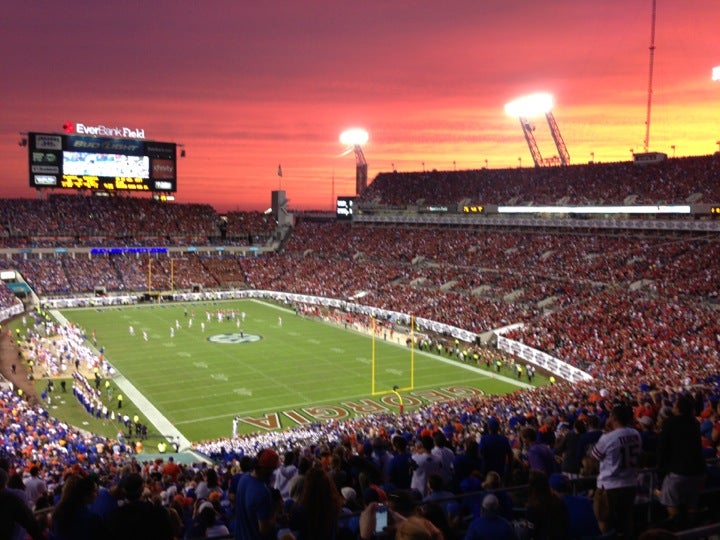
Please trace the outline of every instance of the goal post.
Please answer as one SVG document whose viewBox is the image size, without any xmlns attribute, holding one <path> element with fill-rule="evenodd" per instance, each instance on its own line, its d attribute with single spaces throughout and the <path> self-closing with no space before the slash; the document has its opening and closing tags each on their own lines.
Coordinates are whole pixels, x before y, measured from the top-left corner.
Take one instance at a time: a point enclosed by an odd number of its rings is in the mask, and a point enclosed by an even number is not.
<svg viewBox="0 0 720 540">
<path fill-rule="evenodd" d="M 376 351 L 376 341 L 377 327 L 375 317 L 371 318 L 372 325 L 371 332 L 372 337 L 371 354 L 371 395 L 375 396 L 393 393 L 399 396 L 399 392 L 407 392 L 414 389 L 414 373 L 415 369 L 414 360 L 415 339 L 414 338 L 414 317 L 410 316 L 410 335 L 409 333 L 410 350 L 409 358 L 403 360 L 388 367 L 388 363 L 383 363 L 383 359 L 378 359 Z"/>
</svg>

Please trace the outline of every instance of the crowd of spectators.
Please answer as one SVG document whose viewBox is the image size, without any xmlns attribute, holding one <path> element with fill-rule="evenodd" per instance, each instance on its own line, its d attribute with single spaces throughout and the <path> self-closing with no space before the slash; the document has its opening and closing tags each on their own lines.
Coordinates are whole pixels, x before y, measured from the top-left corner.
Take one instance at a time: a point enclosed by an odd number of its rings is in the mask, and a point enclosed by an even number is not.
<svg viewBox="0 0 720 540">
<path fill-rule="evenodd" d="M 712 180 L 718 173 L 720 158 L 716 155 L 670 159 L 656 164 L 641 166 L 628 162 L 602 164 L 594 163 L 556 167 L 464 170 L 458 171 L 388 172 L 379 174 L 362 194 L 359 201 L 360 205 L 393 207 L 451 205 L 467 202 L 476 204 L 541 205 L 561 203 L 571 205 L 620 205 L 629 202 L 636 204 L 687 204 L 691 202 L 713 203 L 720 200 L 720 188 Z"/>
<path fill-rule="evenodd" d="M 122 243 L 128 245 L 208 245 L 220 243 L 231 245 L 246 245 L 264 242 L 273 236 L 275 224 L 271 217 L 258 212 L 231 212 L 223 216 L 207 204 L 169 204 L 138 197 L 101 197 L 53 194 L 46 199 L 0 199 L 0 242 L 7 247 L 56 247 L 85 246 L 94 247 Z"/>
<path fill-rule="evenodd" d="M 170 457 L 145 460 L 121 439 L 108 440 L 80 432 L 52 419 L 45 410 L 8 391 L 0 392 L 0 464 L 13 485 L 53 537 L 64 538 L 66 501 L 78 481 L 88 482 L 82 500 L 82 520 L 92 519 L 92 526 L 111 539 L 115 533 L 108 528 L 121 512 L 127 514 L 122 533 L 148 539 L 149 524 L 137 516 L 154 512 L 153 538 L 197 538 L 209 535 L 208 530 L 226 534 L 248 525 L 242 497 L 244 477 L 262 470 L 272 503 L 268 515 L 254 518 L 272 528 L 271 537 L 302 538 L 385 538 L 368 531 L 379 502 L 390 506 L 389 532 L 403 527 L 410 518 L 437 532 L 433 538 L 474 538 L 488 527 L 486 519 L 499 519 L 525 538 L 544 538 L 545 527 L 558 527 L 562 532 L 550 538 L 578 538 L 603 526 L 587 509 L 593 484 L 598 467 L 588 452 L 601 434 L 610 432 L 610 416 L 620 402 L 630 407 L 630 425 L 642 439 L 633 497 L 638 517 L 631 512 L 632 525 L 639 530 L 656 525 L 671 528 L 691 523 L 717 510 L 717 501 L 705 494 L 720 486 L 717 468 L 704 464 L 695 503 L 715 505 L 702 514 L 678 516 L 676 503 L 664 502 L 660 487 L 675 465 L 665 461 L 672 450 L 662 444 L 676 408 L 688 403 L 704 459 L 716 456 L 720 439 L 720 378 L 715 370 L 694 366 L 703 377 L 691 386 L 671 384 L 661 371 L 627 380 L 610 376 L 599 382 L 554 385 L 502 396 L 477 396 L 429 404 L 404 414 L 378 414 L 342 422 L 332 421 L 281 431 L 199 443 L 195 448 L 214 460 L 178 464 Z M 331 536 L 306 536 L 320 524 L 312 519 L 314 504 L 322 507 Z M 554 508 L 571 493 L 576 498 Z M 649 503 L 653 508 L 650 519 L 644 516 Z M 585 503 L 583 514 L 576 507 Z"/>
<path fill-rule="evenodd" d="M 666 299 L 650 298 L 640 293 L 626 291 L 622 294 L 605 292 L 593 296 L 580 303 L 559 310 L 543 320 L 543 324 L 533 324 L 512 331 L 507 335 L 560 358 L 596 376 L 614 373 L 620 376 L 632 376 L 651 369 L 663 369 L 668 374 L 679 378 L 685 375 L 696 376 L 695 364 L 714 366 L 720 361 L 718 324 L 715 310 L 700 305 Z"/>
<path fill-rule="evenodd" d="M 38 295 L 64 295 L 94 293 L 98 288 L 108 293 L 136 292 L 148 289 L 150 279 L 154 290 L 189 290 L 196 285 L 206 288 L 226 287 L 245 284 L 238 261 L 235 257 L 215 258 L 187 252 L 174 257 L 143 254 L 113 254 L 91 255 L 54 254 L 43 258 L 31 257 L 0 261 L 0 268 L 16 269 Z"/>
<path fill-rule="evenodd" d="M 659 525 L 678 529 L 712 516 L 720 507 L 711 494 L 720 486 L 718 471 L 708 462 L 695 489 L 703 498 L 674 499 L 667 478 L 680 484 L 688 474 L 669 446 L 669 430 L 682 430 L 684 441 L 696 438 L 704 460 L 720 457 L 720 327 L 715 316 L 720 268 L 715 237 L 616 235 L 537 231 L 489 231 L 478 228 L 396 227 L 305 220 L 299 220 L 282 251 L 261 257 L 202 256 L 190 252 L 180 258 L 140 255 L 17 255 L 0 263 L 0 268 L 18 270 L 37 294 L 85 294 L 101 286 L 112 292 L 145 290 L 151 268 L 156 289 L 239 286 L 349 299 L 363 292 L 362 303 L 430 319 L 479 333 L 520 322 L 507 336 L 550 354 L 595 376 L 591 381 L 572 384 L 564 382 L 501 396 L 475 396 L 429 404 L 401 414 L 381 414 L 198 443 L 193 448 L 209 460 L 177 465 L 172 458 L 145 460 L 120 438 L 106 439 L 78 431 L 56 420 L 33 397 L 0 390 L 0 531 L 5 534 L 9 509 L 33 538 L 133 537 L 186 538 L 232 534 L 249 527 L 274 538 L 384 538 L 390 530 L 401 538 L 480 538 L 491 529 L 497 538 L 574 538 L 629 526 L 608 512 L 588 511 L 589 494 L 605 488 L 582 479 L 605 478 L 603 445 L 593 444 L 616 428 L 636 430 L 642 443 L 631 493 L 636 507 L 653 509 L 631 523 L 636 529 Z M 485 203 L 591 203 L 720 201 L 714 177 L 720 162 L 712 156 L 676 159 L 644 168 L 627 163 L 535 169 L 380 174 L 363 195 L 363 201 L 383 205 L 418 204 L 449 204 L 476 199 Z M 135 199 L 55 196 L 45 201 L 0 201 L 5 246 L 102 245 L 106 242 L 186 244 L 208 242 L 222 236 L 251 244 L 273 236 L 273 221 L 263 214 L 232 212 L 223 218 L 206 205 L 164 205 Z M 56 349 L 36 335 L 30 354 L 40 366 L 54 373 L 66 370 L 70 350 Z M 373 533 L 378 503 L 390 506 L 387 532 Z M 18 495 L 40 520 L 37 528 L 19 508 L 6 504 L 8 494 Z M 250 513 L 238 495 L 255 493 L 265 506 Z M 0 305 L 7 308 L 18 300 L 2 287 Z M 620 406 L 633 412 L 620 427 Z"/>
<path fill-rule="evenodd" d="M 232 286 L 292 292 L 347 300 L 362 294 L 362 304 L 409 313 L 481 334 L 514 323 L 524 323 L 523 328 L 514 330 L 509 336 L 596 375 L 610 363 L 623 372 L 658 364 L 682 370 L 683 353 L 691 352 L 710 362 L 716 360 L 718 330 L 713 307 L 717 300 L 717 281 L 712 277 L 720 274 L 720 261 L 714 255 L 715 239 L 683 235 L 665 237 L 588 235 L 568 233 L 487 232 L 472 229 L 402 228 L 345 225 L 332 222 L 300 221 L 283 251 L 260 257 L 201 256 L 191 252 L 174 259 L 167 256 L 133 255 L 106 255 L 30 257 L 3 261 L 0 266 L 18 270 L 38 294 L 92 293 L 100 285 L 108 292 L 147 291 L 149 278 L 155 290 L 186 289 L 196 285 L 208 288 Z"/>
<path fill-rule="evenodd" d="M 232 211 L 225 214 L 220 218 L 226 221 L 226 233 L 227 237 L 235 239 L 247 238 L 249 244 L 260 244 L 275 235 L 276 223 L 271 213 L 249 212 Z"/>
<path fill-rule="evenodd" d="M 9 308 L 21 303 L 21 301 L 4 281 L 0 283 L 0 309 L 4 309 Z"/>
<path fill-rule="evenodd" d="M 628 162 L 533 168 L 380 173 L 362 194 L 358 204 L 369 206 L 400 206 L 457 205 L 462 203 L 534 205 L 555 204 L 684 204 L 693 203 L 712 204 L 720 200 L 720 189 L 715 181 L 720 165 L 720 158 L 716 155 L 669 159 L 657 164 L 641 166 Z M 47 199 L 6 199 L 0 201 L 0 237 L 5 245 L 31 247 L 65 245 L 98 246 L 123 241 L 132 245 L 202 245 L 223 242 L 244 245 L 262 243 L 275 236 L 276 223 L 270 213 L 232 211 L 222 214 L 205 204 L 170 204 L 137 197 L 95 197 L 84 195 L 51 194 Z"/>
</svg>

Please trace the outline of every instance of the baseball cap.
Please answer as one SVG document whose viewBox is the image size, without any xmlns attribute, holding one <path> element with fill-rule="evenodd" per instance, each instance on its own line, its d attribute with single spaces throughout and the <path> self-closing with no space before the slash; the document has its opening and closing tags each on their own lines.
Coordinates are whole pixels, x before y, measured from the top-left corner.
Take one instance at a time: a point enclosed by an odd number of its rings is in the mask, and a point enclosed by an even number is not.
<svg viewBox="0 0 720 540">
<path fill-rule="evenodd" d="M 279 466 L 280 462 L 279 456 L 274 450 L 270 449 L 264 449 L 257 457 L 257 467 L 265 469 L 275 469 Z"/>
<path fill-rule="evenodd" d="M 499 500 L 496 495 L 492 494 L 488 494 L 483 498 L 482 503 L 482 508 L 485 510 L 490 510 L 495 511 L 499 510 L 500 506 Z"/>
<path fill-rule="evenodd" d="M 343 497 L 346 501 L 352 501 L 356 500 L 356 496 L 357 496 L 356 492 L 352 487 L 346 486 L 341 489 L 341 493 Z"/>
<path fill-rule="evenodd" d="M 387 493 L 383 489 L 378 486 L 373 484 L 364 491 L 363 496 L 365 503 L 367 504 L 374 501 L 383 503 L 387 501 Z"/>
<path fill-rule="evenodd" d="M 204 509 L 209 508 L 214 510 L 214 507 L 212 503 L 208 501 L 204 501 L 199 505 L 198 509 L 198 513 L 201 513 Z"/>
</svg>

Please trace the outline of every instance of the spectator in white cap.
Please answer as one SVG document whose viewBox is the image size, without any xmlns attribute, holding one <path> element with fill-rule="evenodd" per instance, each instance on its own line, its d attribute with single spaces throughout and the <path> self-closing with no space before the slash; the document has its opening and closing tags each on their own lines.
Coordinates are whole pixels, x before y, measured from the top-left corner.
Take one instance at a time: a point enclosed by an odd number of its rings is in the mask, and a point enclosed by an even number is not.
<svg viewBox="0 0 720 540">
<path fill-rule="evenodd" d="M 514 529 L 511 523 L 499 515 L 500 511 L 500 504 L 498 498 L 493 494 L 487 494 L 482 501 L 480 515 L 474 518 L 470 523 L 466 532 L 465 540 L 513 540 L 516 538 Z"/>
</svg>

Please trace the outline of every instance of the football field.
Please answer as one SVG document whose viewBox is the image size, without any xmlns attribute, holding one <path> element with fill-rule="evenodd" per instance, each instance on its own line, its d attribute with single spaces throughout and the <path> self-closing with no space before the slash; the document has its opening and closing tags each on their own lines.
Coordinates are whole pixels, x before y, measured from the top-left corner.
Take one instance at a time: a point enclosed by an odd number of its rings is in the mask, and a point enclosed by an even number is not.
<svg viewBox="0 0 720 540">
<path fill-rule="evenodd" d="M 527 386 L 519 382 L 455 360 L 421 352 L 406 345 L 404 336 L 382 334 L 373 339 L 368 333 L 297 315 L 287 307 L 255 300 L 183 304 L 141 304 L 133 306 L 73 309 L 62 311 L 63 316 L 83 328 L 91 341 L 94 332 L 96 344 L 121 377 L 127 380 L 153 407 L 155 414 L 139 408 L 153 425 L 158 413 L 191 442 L 232 436 L 234 418 L 238 434 L 281 429 L 333 419 L 341 420 L 355 415 L 398 411 L 401 399 L 405 410 L 432 402 L 483 393 L 490 394 L 506 393 Z"/>
</svg>

